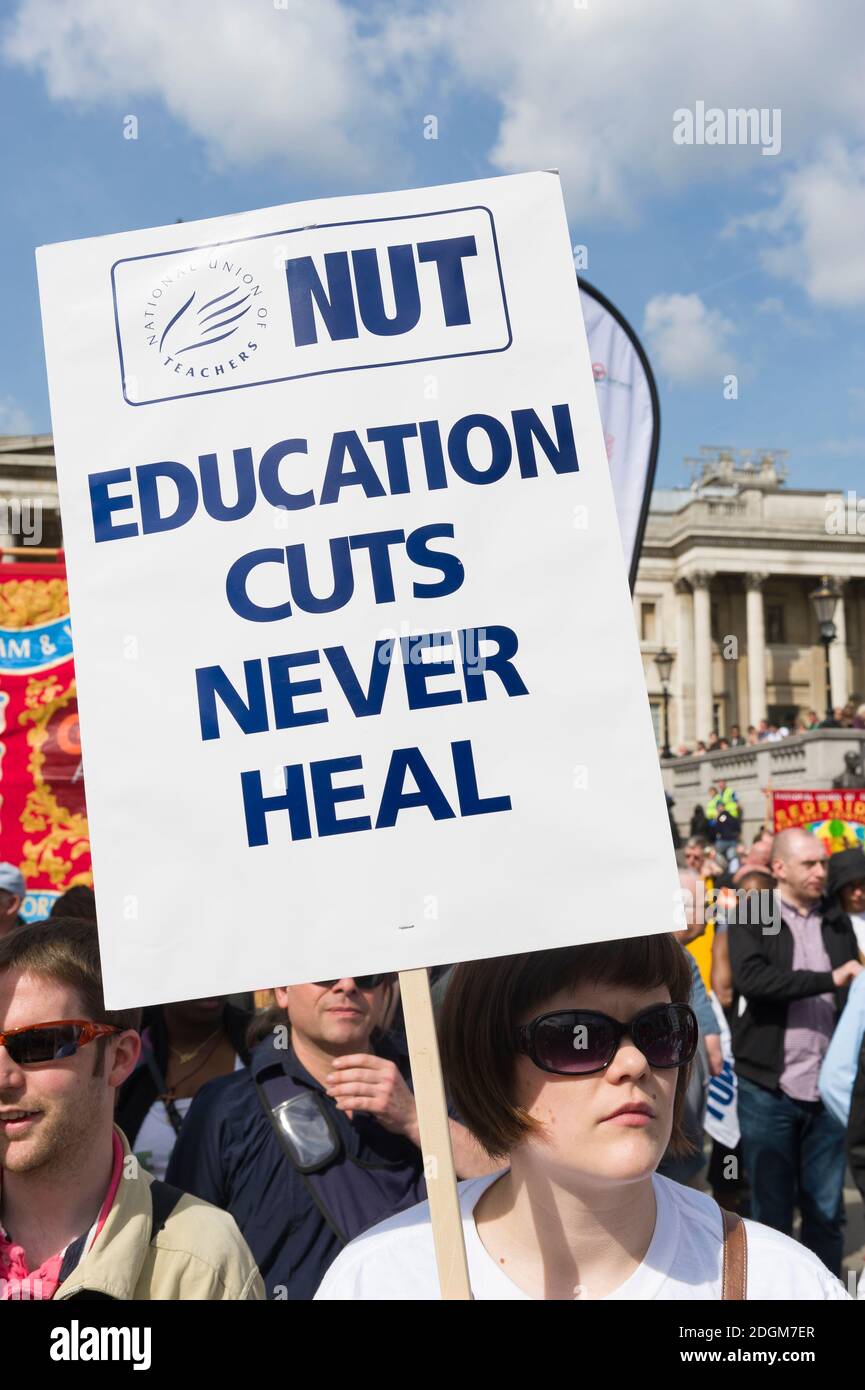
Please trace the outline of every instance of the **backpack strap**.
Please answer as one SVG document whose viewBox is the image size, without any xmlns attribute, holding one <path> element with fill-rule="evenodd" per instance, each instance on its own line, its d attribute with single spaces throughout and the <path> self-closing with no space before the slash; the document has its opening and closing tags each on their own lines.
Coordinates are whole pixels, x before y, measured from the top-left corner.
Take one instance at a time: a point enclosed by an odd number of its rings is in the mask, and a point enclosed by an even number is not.
<svg viewBox="0 0 865 1390">
<path fill-rule="evenodd" d="M 154 1179 L 150 1186 L 152 1208 L 150 1241 L 150 1245 L 162 1230 L 181 1199 L 185 1195 L 183 1191 L 160 1180 Z"/>
<path fill-rule="evenodd" d="M 721 1208 L 723 1227 L 723 1255 L 721 1300 L 745 1300 L 747 1296 L 747 1240 L 745 1223 L 739 1215 Z"/>
<path fill-rule="evenodd" d="M 147 1067 L 156 1088 L 156 1100 L 161 1099 L 175 1134 L 179 1135 L 183 1120 L 172 1098 L 167 1094 L 168 1090 L 167 1083 L 162 1074 L 152 1050 L 148 1047 L 144 1052 L 144 1062 Z"/>
<path fill-rule="evenodd" d="M 149 1243 L 153 1242 L 184 1195 L 183 1191 L 154 1178 L 150 1186 L 152 1209 Z M 58 1278 L 58 1287 L 70 1276 L 84 1255 L 89 1232 L 85 1232 L 68 1247 L 64 1256 Z M 73 1297 L 111 1297 L 84 1291 Z"/>
<path fill-rule="evenodd" d="M 345 1246 L 349 1239 L 330 1210 L 311 1175 L 301 1169 L 296 1161 L 276 1116 L 276 1111 L 279 1104 L 297 1094 L 301 1088 L 284 1072 L 261 1081 L 255 1078 L 256 1092 L 283 1154 L 299 1178 L 322 1218 L 341 1246 Z"/>
</svg>

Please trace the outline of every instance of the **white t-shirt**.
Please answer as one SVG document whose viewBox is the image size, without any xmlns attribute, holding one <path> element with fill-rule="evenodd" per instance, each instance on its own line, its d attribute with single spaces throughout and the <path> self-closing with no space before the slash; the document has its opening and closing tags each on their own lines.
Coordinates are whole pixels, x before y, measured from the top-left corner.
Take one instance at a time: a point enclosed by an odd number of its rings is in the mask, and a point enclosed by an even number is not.
<svg viewBox="0 0 865 1390">
<path fill-rule="evenodd" d="M 656 1174 L 652 1177 L 657 1206 L 655 1230 L 642 1264 L 606 1300 L 720 1300 L 722 1280 L 722 1216 L 712 1197 Z M 434 1300 L 440 1298 L 428 1203 L 422 1203 L 381 1223 L 352 1241 L 329 1268 L 315 1296 L 316 1300 Z M 747 1296 L 749 1300 L 846 1300 L 850 1295 L 814 1254 L 792 1239 L 764 1225 L 747 1220 Z M 475 1300 L 527 1300 L 529 1296 L 512 1282 L 487 1252 L 478 1234 L 472 1212 L 481 1195 L 502 1174 L 494 1174 L 458 1184 L 470 1281 Z"/>
<path fill-rule="evenodd" d="M 137 1158 L 152 1176 L 164 1180 L 177 1137 L 164 1102 L 158 1098 L 152 1104 L 143 1121 L 135 1140 L 134 1151 Z M 180 1117 L 184 1119 L 195 1097 L 177 1098 L 174 1103 Z M 243 1069 L 244 1064 L 240 1056 L 235 1055 L 234 1071 Z"/>
<path fill-rule="evenodd" d="M 177 1137 L 164 1103 L 161 1099 L 155 1099 L 142 1123 L 135 1141 L 135 1153 L 141 1164 L 156 1178 L 164 1180 L 168 1165 Z M 192 1097 L 176 1099 L 174 1103 L 181 1118 L 185 1117 L 192 1103 Z"/>
</svg>

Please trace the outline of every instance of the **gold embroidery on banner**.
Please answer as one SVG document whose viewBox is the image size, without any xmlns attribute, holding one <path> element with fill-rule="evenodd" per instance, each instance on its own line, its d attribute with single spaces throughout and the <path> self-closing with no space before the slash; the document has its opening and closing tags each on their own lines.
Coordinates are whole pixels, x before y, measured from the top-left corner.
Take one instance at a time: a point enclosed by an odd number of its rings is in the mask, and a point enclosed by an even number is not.
<svg viewBox="0 0 865 1390">
<path fill-rule="evenodd" d="M 28 682 L 25 694 L 25 707 L 18 718 L 21 724 L 33 724 L 26 736 L 31 751 L 28 766 L 33 782 L 21 818 L 22 828 L 27 831 L 45 832 L 42 837 L 24 841 L 21 869 L 27 879 L 38 874 L 44 874 L 53 886 L 68 888 L 80 884 L 92 886 L 92 873 L 89 868 L 73 874 L 74 861 L 90 851 L 88 824 L 85 814 L 71 812 L 59 804 L 53 791 L 43 777 L 45 759 L 44 744 L 48 735 L 48 724 L 53 714 L 76 699 L 76 684 L 73 679 L 65 689 L 54 674 L 41 678 L 33 677 Z"/>
<path fill-rule="evenodd" d="M 69 615 L 68 585 L 66 579 L 54 578 L 49 580 L 39 579 L 17 579 L 0 582 L 0 627 L 16 630 L 49 622 Z"/>
</svg>

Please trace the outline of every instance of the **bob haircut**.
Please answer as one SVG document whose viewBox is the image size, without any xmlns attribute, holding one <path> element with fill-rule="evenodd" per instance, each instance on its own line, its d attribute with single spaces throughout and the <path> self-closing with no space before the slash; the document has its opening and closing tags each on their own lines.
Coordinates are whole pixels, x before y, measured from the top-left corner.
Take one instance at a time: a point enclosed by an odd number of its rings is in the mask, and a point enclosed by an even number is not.
<svg viewBox="0 0 865 1390">
<path fill-rule="evenodd" d="M 667 986 L 672 1002 L 687 1003 L 693 979 L 684 948 L 668 933 L 608 942 L 595 943 L 456 964 L 449 979 L 439 1022 L 441 1051 L 446 1083 L 461 1119 L 492 1158 L 506 1155 L 530 1134 L 542 1130 L 542 1125 L 514 1102 L 516 1064 L 519 1055 L 515 1033 L 528 1014 L 543 1012 L 544 1006 L 562 990 L 593 984 L 620 986 L 638 990 Z M 682 1116 L 691 1066 L 678 1069 L 669 1152 L 677 1157 L 694 1151 L 682 1130 Z"/>
</svg>

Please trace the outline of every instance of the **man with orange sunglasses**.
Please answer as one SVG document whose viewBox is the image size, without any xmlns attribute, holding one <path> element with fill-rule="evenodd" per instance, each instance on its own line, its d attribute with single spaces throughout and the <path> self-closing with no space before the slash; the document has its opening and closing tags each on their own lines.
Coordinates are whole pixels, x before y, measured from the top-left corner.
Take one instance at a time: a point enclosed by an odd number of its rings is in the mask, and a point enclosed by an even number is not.
<svg viewBox="0 0 865 1390">
<path fill-rule="evenodd" d="M 255 1263 L 232 1218 L 203 1201 L 154 1181 L 138 1164 L 113 1120 L 116 1090 L 134 1068 L 140 1049 L 137 1011 L 108 1012 L 103 1003 L 96 923 L 61 917 L 0 940 L 0 1300 L 93 1298 L 136 1299 L 262 1299 L 263 1287 Z"/>
</svg>

